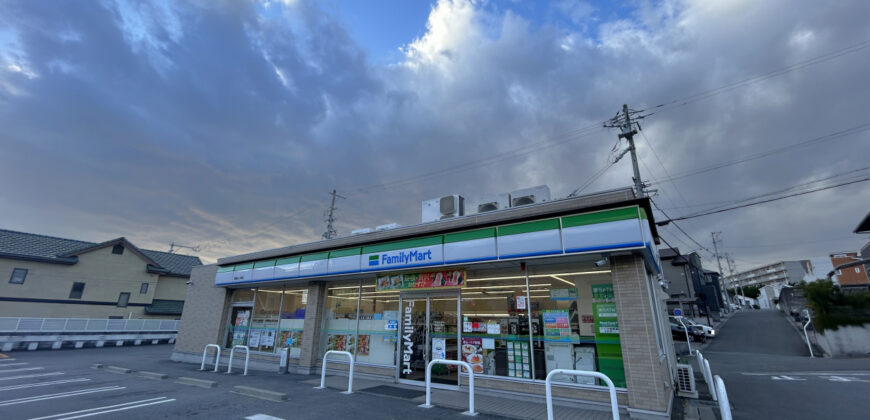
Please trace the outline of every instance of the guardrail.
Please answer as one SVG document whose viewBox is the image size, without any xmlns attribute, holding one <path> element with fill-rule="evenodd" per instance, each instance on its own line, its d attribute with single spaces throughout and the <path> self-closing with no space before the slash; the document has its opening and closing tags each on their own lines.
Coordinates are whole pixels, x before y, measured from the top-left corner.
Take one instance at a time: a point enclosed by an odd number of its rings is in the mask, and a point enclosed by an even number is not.
<svg viewBox="0 0 870 420">
<path fill-rule="evenodd" d="M 354 360 L 353 355 L 349 352 L 345 351 L 329 350 L 323 356 L 322 366 L 321 383 L 319 387 L 315 387 L 315 389 L 325 389 L 325 377 L 327 361 L 328 354 L 340 354 L 348 356 L 350 361 L 350 365 L 348 383 L 348 390 L 345 392 L 341 392 L 344 394 L 352 394 L 352 388 L 354 365 Z"/>
<path fill-rule="evenodd" d="M 215 363 L 214 372 L 218 372 L 219 360 L 221 351 L 220 347 L 216 344 L 208 344 L 204 347 L 201 366 L 200 371 L 205 370 L 205 365 L 207 353 L 208 349 L 212 347 L 216 349 L 215 360 L 214 365 Z"/>
<path fill-rule="evenodd" d="M 719 403 L 721 420 L 732 420 L 731 409 L 724 382 L 718 374 L 714 376 L 716 392 L 719 396 Z"/>
<path fill-rule="evenodd" d="M 803 327 L 803 329 L 806 341 L 810 352 L 811 358 L 814 358 L 814 354 L 812 348 L 809 337 L 808 338 L 807 328 L 811 322 L 811 318 L 807 309 L 804 310 L 807 316 L 807 321 Z"/>
<path fill-rule="evenodd" d="M 707 385 L 708 389 L 711 394 L 714 401 L 718 401 L 715 386 L 713 379 L 712 373 L 710 369 L 709 361 L 705 359 L 700 351 L 695 351 L 699 367 L 705 382 Z"/>
<path fill-rule="evenodd" d="M 245 350 L 246 355 L 245 358 L 245 362 L 243 375 L 247 375 L 248 369 L 249 358 L 250 354 L 249 349 L 247 346 L 240 345 L 236 345 L 232 347 L 228 363 L 228 368 L 226 373 L 230 375 L 232 366 L 234 353 L 235 349 L 238 348 Z M 216 368 L 217 371 L 217 365 Z"/>
<path fill-rule="evenodd" d="M 607 384 L 609 391 L 612 416 L 614 420 L 620 419 L 615 387 L 611 379 L 606 375 L 599 372 L 561 369 L 555 369 L 548 373 L 545 381 L 546 397 L 547 410 L 548 420 L 554 420 L 553 410 L 551 382 L 553 377 L 560 374 L 574 376 L 585 376 L 598 378 L 602 380 Z"/>
<path fill-rule="evenodd" d="M 425 374 L 426 394 L 426 399 L 425 404 L 419 405 L 419 407 L 428 408 L 434 407 L 431 403 L 431 369 L 434 364 L 442 364 L 460 366 L 466 368 L 469 373 L 469 411 L 461 413 L 463 414 L 473 416 L 477 415 L 474 409 L 474 374 L 471 366 L 469 363 L 462 361 L 439 359 L 435 359 L 428 363 Z"/>
<path fill-rule="evenodd" d="M 142 319 L 99 319 L 77 318 L 40 318 L 18 317 L 0 317 L 0 332 L 24 332 L 45 332 L 49 333 L 66 332 L 110 332 L 167 331 L 178 331 L 178 320 Z"/>
</svg>

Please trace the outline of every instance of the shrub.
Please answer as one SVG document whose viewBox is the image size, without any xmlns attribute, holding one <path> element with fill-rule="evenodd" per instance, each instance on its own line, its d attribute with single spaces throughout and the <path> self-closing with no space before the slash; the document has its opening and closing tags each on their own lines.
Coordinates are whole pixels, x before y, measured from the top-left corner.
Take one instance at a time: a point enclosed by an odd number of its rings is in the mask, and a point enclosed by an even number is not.
<svg viewBox="0 0 870 420">
<path fill-rule="evenodd" d="M 830 280 L 818 280 L 811 283 L 803 283 L 799 286 L 802 290 L 808 305 L 813 310 L 813 326 L 817 331 L 822 332 L 829 329 L 835 330 L 841 326 L 870 324 L 870 294 L 866 291 L 851 293 L 843 293 L 842 289 Z"/>
</svg>

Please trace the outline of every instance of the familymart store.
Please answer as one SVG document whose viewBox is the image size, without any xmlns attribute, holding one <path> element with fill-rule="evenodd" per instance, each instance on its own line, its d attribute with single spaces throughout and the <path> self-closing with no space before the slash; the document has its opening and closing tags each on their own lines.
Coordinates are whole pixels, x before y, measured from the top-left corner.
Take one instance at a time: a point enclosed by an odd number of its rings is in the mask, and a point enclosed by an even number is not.
<svg viewBox="0 0 870 420">
<path fill-rule="evenodd" d="M 226 348 L 241 344 L 252 350 L 252 367 L 276 370 L 279 350 L 289 348 L 293 372 L 318 373 L 325 351 L 345 350 L 355 355 L 355 374 L 374 375 L 396 383 L 423 384 L 427 362 L 436 359 L 462 360 L 472 365 L 477 388 L 543 395 L 546 375 L 555 368 L 604 372 L 618 386 L 620 403 L 637 415 L 668 415 L 672 393 L 673 348 L 664 318 L 664 295 L 656 277 L 660 269 L 646 200 L 623 200 L 590 206 L 580 198 L 278 249 L 223 259 L 215 266 L 205 266 L 194 273 L 173 358 L 198 362 L 204 344 L 217 343 Z M 553 395 L 596 402 L 609 400 L 605 387 L 593 378 L 561 378 Z M 464 386 L 468 375 L 451 366 L 433 366 L 432 385 L 455 389 Z"/>
</svg>

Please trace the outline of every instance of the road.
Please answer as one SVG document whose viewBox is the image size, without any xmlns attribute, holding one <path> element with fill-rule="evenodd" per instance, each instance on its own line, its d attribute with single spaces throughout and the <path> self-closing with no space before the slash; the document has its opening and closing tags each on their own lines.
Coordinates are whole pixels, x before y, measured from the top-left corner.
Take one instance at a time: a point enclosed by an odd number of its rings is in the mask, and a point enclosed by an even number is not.
<svg viewBox="0 0 870 420">
<path fill-rule="evenodd" d="M 725 383 L 734 419 L 819 419 L 823 418 L 854 419 L 868 418 L 870 409 L 870 359 L 840 359 L 810 358 L 808 348 L 802 337 L 786 320 L 780 312 L 773 310 L 737 311 L 719 330 L 719 335 L 702 352 L 709 361 L 713 374 L 721 376 Z"/>
</svg>

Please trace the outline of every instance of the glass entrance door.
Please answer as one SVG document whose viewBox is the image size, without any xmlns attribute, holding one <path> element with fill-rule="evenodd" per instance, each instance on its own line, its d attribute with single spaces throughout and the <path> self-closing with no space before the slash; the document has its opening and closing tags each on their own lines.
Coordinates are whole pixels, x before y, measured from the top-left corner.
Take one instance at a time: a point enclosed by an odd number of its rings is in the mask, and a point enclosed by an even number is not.
<svg viewBox="0 0 870 420">
<path fill-rule="evenodd" d="M 401 296 L 400 335 L 398 377 L 401 382 L 421 383 L 425 381 L 425 373 L 427 364 L 434 359 L 458 360 L 459 322 L 458 294 L 441 292 L 422 294 L 418 293 Z M 450 385 L 458 385 L 457 366 L 435 365 L 432 369 L 432 382 Z"/>
</svg>

